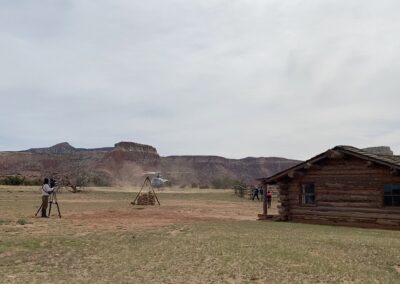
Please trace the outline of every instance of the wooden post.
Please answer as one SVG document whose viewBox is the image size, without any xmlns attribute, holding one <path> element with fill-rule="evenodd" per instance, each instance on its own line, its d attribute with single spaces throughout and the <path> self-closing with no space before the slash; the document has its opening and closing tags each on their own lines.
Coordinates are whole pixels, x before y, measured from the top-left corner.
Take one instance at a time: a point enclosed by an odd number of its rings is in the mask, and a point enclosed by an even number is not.
<svg viewBox="0 0 400 284">
<path fill-rule="evenodd" d="M 268 209 L 267 192 L 268 187 L 267 185 L 262 187 L 264 188 L 263 192 L 263 215 L 267 216 L 268 214 Z"/>
<path fill-rule="evenodd" d="M 268 215 L 268 204 L 267 197 L 268 185 L 264 183 L 263 184 L 263 190 L 264 188 L 263 195 L 263 212 L 262 214 L 258 214 L 258 220 L 265 220 L 272 219 L 273 216 L 272 215 Z"/>
</svg>

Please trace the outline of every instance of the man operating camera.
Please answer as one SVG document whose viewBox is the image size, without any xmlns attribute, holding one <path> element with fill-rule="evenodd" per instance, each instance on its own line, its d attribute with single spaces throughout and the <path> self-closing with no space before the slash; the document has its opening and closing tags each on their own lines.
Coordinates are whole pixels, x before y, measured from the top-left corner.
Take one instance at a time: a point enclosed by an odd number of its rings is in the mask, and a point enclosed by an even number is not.
<svg viewBox="0 0 400 284">
<path fill-rule="evenodd" d="M 43 218 L 47 218 L 47 209 L 49 201 L 49 195 L 54 192 L 55 186 L 55 182 L 49 182 L 51 181 L 47 178 L 45 178 L 42 187 L 42 202 L 41 217 Z"/>
</svg>

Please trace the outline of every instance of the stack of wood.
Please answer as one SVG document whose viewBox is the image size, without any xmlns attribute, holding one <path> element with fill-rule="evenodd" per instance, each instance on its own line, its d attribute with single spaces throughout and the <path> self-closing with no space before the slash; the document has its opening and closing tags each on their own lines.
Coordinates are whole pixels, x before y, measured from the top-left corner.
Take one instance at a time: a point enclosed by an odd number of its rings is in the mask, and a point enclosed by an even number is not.
<svg viewBox="0 0 400 284">
<path fill-rule="evenodd" d="M 150 191 L 147 193 L 141 193 L 136 202 L 137 205 L 155 205 L 155 198 L 154 194 Z"/>
</svg>

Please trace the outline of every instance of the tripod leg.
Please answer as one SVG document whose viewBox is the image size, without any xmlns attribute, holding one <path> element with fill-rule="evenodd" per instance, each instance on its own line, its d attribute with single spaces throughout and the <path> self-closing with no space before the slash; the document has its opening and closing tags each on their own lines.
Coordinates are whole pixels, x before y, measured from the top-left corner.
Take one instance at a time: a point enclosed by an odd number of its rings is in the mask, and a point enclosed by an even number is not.
<svg viewBox="0 0 400 284">
<path fill-rule="evenodd" d="M 59 207 L 58 202 L 54 203 L 56 204 L 58 212 L 59 218 L 61 218 L 60 208 Z"/>
<path fill-rule="evenodd" d="M 61 214 L 57 198 L 56 192 L 54 192 L 52 196 L 53 197 L 52 200 L 54 202 L 57 207 L 59 218 L 61 218 Z"/>
<path fill-rule="evenodd" d="M 50 199 L 49 206 L 49 210 L 48 217 L 50 217 L 52 205 L 53 201 L 51 200 Z"/>
<path fill-rule="evenodd" d="M 145 186 L 147 182 L 150 182 L 151 185 L 151 182 L 149 178 L 150 177 L 146 177 L 146 178 L 140 190 L 136 196 L 133 202 L 130 203 L 134 205 L 135 205 L 136 201 L 138 198 L 140 194 Z"/>
<path fill-rule="evenodd" d="M 35 215 L 36 217 L 42 208 L 43 206 L 43 202 L 40 207 L 38 209 Z"/>
<path fill-rule="evenodd" d="M 156 199 L 159 206 L 161 205 L 155 192 L 153 187 L 151 187 L 151 188 Z"/>
</svg>

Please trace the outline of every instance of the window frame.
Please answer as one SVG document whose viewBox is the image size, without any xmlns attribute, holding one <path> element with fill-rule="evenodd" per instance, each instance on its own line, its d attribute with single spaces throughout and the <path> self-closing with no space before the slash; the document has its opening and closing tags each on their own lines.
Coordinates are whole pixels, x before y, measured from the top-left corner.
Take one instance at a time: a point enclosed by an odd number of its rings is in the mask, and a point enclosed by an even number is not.
<svg viewBox="0 0 400 284">
<path fill-rule="evenodd" d="M 383 188 L 383 195 L 382 202 L 382 206 L 386 208 L 392 208 L 392 209 L 396 208 L 400 209 L 400 203 L 399 201 L 398 205 L 393 205 L 394 203 L 393 197 L 397 197 L 399 200 L 400 198 L 400 184 L 385 184 Z M 391 205 L 386 204 L 386 200 L 384 199 L 388 198 L 389 196 L 391 199 Z M 398 193 L 393 193 L 393 190 L 395 190 L 399 191 Z M 387 191 L 391 191 L 390 194 L 386 194 Z M 389 188 L 390 186 L 390 190 Z"/>
<path fill-rule="evenodd" d="M 300 204 L 301 206 L 312 207 L 317 206 L 316 194 L 316 190 L 315 183 L 313 182 L 306 182 L 300 184 Z M 309 196 L 313 196 L 314 202 L 312 203 L 306 203 L 307 198 L 306 197 Z M 312 186 L 313 192 L 314 193 L 307 193 L 306 190 L 306 186 Z"/>
</svg>

